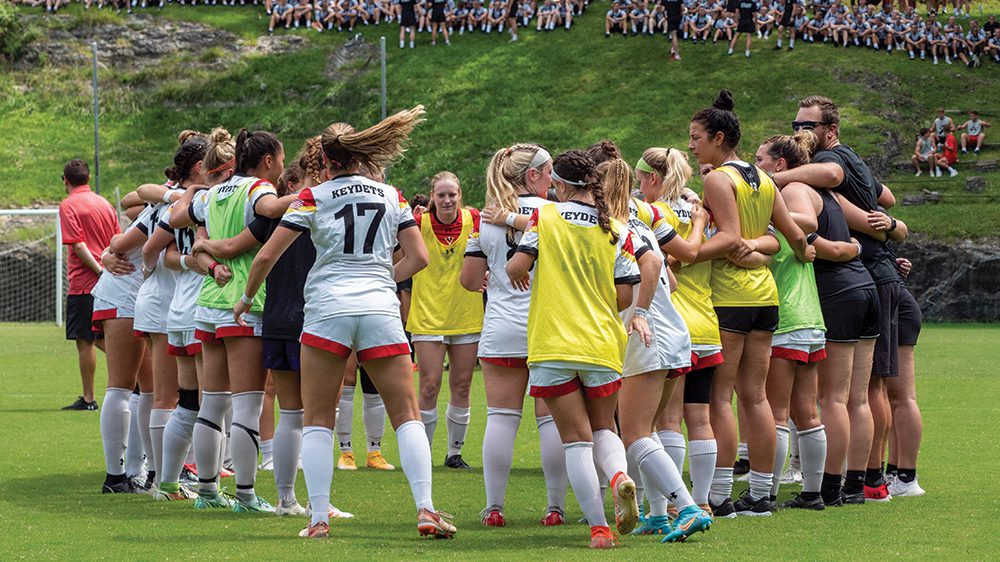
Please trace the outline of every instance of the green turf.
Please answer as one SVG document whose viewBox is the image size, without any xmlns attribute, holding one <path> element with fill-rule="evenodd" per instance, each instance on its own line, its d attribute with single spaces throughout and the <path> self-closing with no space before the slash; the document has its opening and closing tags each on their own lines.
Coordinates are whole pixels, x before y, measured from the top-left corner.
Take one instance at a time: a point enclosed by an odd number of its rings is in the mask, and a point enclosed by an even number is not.
<svg viewBox="0 0 1000 562">
<path fill-rule="evenodd" d="M 241 515 L 225 511 L 195 512 L 189 503 L 156 503 L 146 496 L 103 496 L 98 492 L 104 473 L 97 412 L 62 412 L 57 409 L 75 398 L 78 386 L 73 345 L 62 340 L 60 329 L 48 325 L 1 325 L 0 418 L 3 422 L 0 462 L 0 546 L 3 558 L 116 559 L 215 558 L 303 559 L 321 557 L 341 560 L 484 559 L 496 560 L 594 558 L 632 559 L 677 556 L 717 559 L 995 559 L 996 487 L 990 483 L 996 459 L 994 431 L 1000 420 L 995 398 L 1000 394 L 994 359 L 999 333 L 996 327 L 970 325 L 926 327 L 917 348 L 918 391 L 925 424 L 919 479 L 929 495 L 882 504 L 832 509 L 822 513 L 780 512 L 773 517 L 717 521 L 711 531 L 680 545 L 662 545 L 650 538 L 626 537 L 620 549 L 610 554 L 587 551 L 587 527 L 573 524 L 558 528 L 542 528 L 537 522 L 545 506 L 544 481 L 539 467 L 537 437 L 529 414 L 521 426 L 507 502 L 507 528 L 483 530 L 477 518 L 485 500 L 480 465 L 485 409 L 481 378 L 476 378 L 473 395 L 473 417 L 464 454 L 477 469 L 466 473 L 435 467 L 435 506 L 455 514 L 459 532 L 454 541 L 420 540 L 416 535 L 411 495 L 401 472 L 386 474 L 363 469 L 353 473 L 335 472 L 333 502 L 358 516 L 353 521 L 334 523 L 330 541 L 305 541 L 294 536 L 305 520 Z M 262 473 L 258 482 L 263 497 L 276 498 L 271 473 Z M 385 438 L 386 457 L 395 464 L 399 459 L 391 432 Z M 437 465 L 445 455 L 441 422 L 433 456 Z M 361 443 L 361 407 L 356 405 L 355 440 Z M 568 515 L 574 521 L 581 513 L 570 496 Z M 302 502 L 307 497 L 301 475 L 296 489 Z M 797 486 L 783 486 L 782 499 L 797 490 Z"/>
<path fill-rule="evenodd" d="M 415 132 L 411 151 L 389 176 L 408 196 L 429 189 L 429 178 L 442 169 L 454 170 L 462 181 L 468 204 L 483 203 L 484 171 L 492 152 L 518 140 L 539 142 L 556 151 L 583 146 L 606 136 L 617 141 L 631 162 L 648 146 L 686 147 L 689 116 L 710 103 L 721 86 L 733 89 L 744 132 L 742 151 L 749 158 L 763 137 L 787 131 L 799 98 L 820 92 L 840 103 L 844 118 L 843 138 L 863 155 L 882 154 L 886 137 L 899 138 L 899 157 L 908 158 L 914 133 L 928 122 L 938 104 L 964 110 L 981 106 L 989 119 L 1000 77 L 1000 67 L 988 61 L 978 70 L 910 61 L 904 56 L 799 43 L 794 51 L 771 52 L 772 42 L 755 41 L 753 60 L 726 56 L 723 46 L 683 44 L 683 63 L 667 63 L 664 38 L 603 38 L 603 2 L 597 2 L 571 31 L 523 31 L 520 43 L 507 44 L 505 36 L 457 35 L 451 47 L 430 47 L 428 34 L 419 34 L 417 50 L 398 50 L 396 24 L 357 28 L 370 41 L 387 36 L 389 108 L 394 111 L 423 102 L 429 120 Z M 181 56 L 156 69 L 128 70 L 112 64 L 102 71 L 102 184 L 106 193 L 125 192 L 142 182 L 161 179 L 179 128 L 246 127 L 274 130 L 285 142 L 289 156 L 297 152 L 303 140 L 337 119 L 365 126 L 377 121 L 379 110 L 377 61 L 326 76 L 326 56 L 350 34 L 298 31 L 311 45 L 298 53 L 246 59 L 209 72 L 184 64 L 199 55 Z M 93 157 L 88 68 L 58 69 L 50 65 L 39 71 L 0 72 L 0 110 L 7 134 L 0 137 L 0 207 L 58 200 L 61 196 L 60 165 L 71 156 Z M 976 237 L 1000 234 L 1000 206 L 991 198 L 964 198 L 956 181 L 956 193 L 937 208 L 927 206 L 905 210 L 901 216 L 931 236 Z M 222 27 L 251 41 L 265 30 L 262 7 L 172 7 L 164 9 L 162 17 L 193 20 Z M 899 194 L 933 187 L 933 183 L 889 183 Z M 70 26 L 118 18 L 105 12 L 87 14 Z M 1000 174 L 989 176 L 989 194 L 995 194 Z M 1000 10 L 995 1 L 986 7 L 991 14 Z M 83 14 L 75 3 L 66 13 Z"/>
</svg>

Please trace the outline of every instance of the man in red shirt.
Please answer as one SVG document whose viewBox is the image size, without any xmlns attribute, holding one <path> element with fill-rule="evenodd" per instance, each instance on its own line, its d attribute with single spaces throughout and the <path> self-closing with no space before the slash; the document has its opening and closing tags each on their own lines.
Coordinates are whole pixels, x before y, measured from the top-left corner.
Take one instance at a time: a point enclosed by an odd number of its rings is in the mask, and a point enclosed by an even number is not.
<svg viewBox="0 0 1000 562">
<path fill-rule="evenodd" d="M 121 232 L 117 215 L 113 207 L 102 197 L 92 192 L 88 184 L 90 177 L 87 162 L 75 158 L 64 166 L 63 179 L 69 197 L 60 202 L 59 213 L 63 243 L 71 248 L 68 258 L 68 293 L 66 305 L 66 338 L 76 342 L 83 393 L 74 403 L 62 409 L 67 410 L 98 410 L 94 395 L 94 376 L 96 368 L 96 357 L 95 346 L 103 350 L 102 338 L 91 330 L 93 302 L 91 292 L 103 268 L 100 263 L 100 257 L 114 235 Z"/>
</svg>

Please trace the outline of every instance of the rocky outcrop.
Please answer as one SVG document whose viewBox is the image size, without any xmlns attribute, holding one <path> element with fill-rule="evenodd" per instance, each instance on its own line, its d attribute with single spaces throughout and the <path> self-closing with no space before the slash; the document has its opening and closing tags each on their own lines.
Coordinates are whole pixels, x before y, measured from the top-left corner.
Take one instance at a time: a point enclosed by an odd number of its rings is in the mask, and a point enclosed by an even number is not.
<svg viewBox="0 0 1000 562">
<path fill-rule="evenodd" d="M 919 303 L 926 321 L 971 322 L 1000 322 L 1000 241 L 964 241 L 951 243 L 931 241 L 920 235 L 914 235 L 899 247 L 898 254 L 913 262 L 913 269 L 906 281 L 907 285 Z"/>
</svg>

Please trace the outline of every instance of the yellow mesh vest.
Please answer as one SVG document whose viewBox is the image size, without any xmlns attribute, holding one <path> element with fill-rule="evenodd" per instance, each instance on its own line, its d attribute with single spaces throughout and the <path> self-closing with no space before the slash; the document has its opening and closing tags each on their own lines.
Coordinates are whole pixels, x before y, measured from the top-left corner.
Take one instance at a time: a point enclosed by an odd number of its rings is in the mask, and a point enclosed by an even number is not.
<svg viewBox="0 0 1000 562">
<path fill-rule="evenodd" d="M 473 217 L 467 209 L 461 209 L 462 229 L 460 236 L 448 245 L 442 244 L 434 234 L 429 212 L 421 217 L 420 231 L 429 255 L 428 266 L 413 276 L 413 287 L 411 305 L 406 329 L 414 334 L 429 335 L 455 335 L 481 332 L 484 312 L 482 293 L 465 291 L 460 282 L 460 278 L 466 245 L 473 228 Z"/>
<path fill-rule="evenodd" d="M 777 289 L 771 273 L 767 266 L 750 269 L 738 267 L 723 259 L 715 259 L 713 263 L 713 271 L 711 281 L 713 304 L 718 307 L 752 307 L 775 306 L 779 304 Z M 744 179 L 738 170 L 729 165 L 724 165 L 716 169 L 729 176 L 733 182 L 741 229 L 741 236 L 747 240 L 759 237 L 766 233 L 773 209 L 775 195 L 777 191 L 773 182 L 762 170 L 756 169 L 760 179 L 759 189 L 754 190 Z"/>
<path fill-rule="evenodd" d="M 538 210 L 538 258 L 535 265 L 528 323 L 528 363 L 551 361 L 575 362 L 609 368 L 621 373 L 627 338 L 618 312 L 614 276 L 617 247 L 610 243 L 610 235 L 598 226 L 579 226 L 568 222 L 560 215 L 556 205 L 547 205 Z"/>
<path fill-rule="evenodd" d="M 713 308 L 711 283 L 712 277 L 712 262 L 705 261 L 693 264 L 682 264 L 681 268 L 673 273 L 677 282 L 677 290 L 671 294 L 671 299 L 675 307 L 687 325 L 690 333 L 692 344 L 701 345 L 721 345 L 717 316 Z M 653 203 L 662 213 L 666 221 L 673 226 L 678 235 L 686 239 L 692 228 L 691 222 L 682 222 L 672 208 L 666 202 L 658 201 Z"/>
</svg>

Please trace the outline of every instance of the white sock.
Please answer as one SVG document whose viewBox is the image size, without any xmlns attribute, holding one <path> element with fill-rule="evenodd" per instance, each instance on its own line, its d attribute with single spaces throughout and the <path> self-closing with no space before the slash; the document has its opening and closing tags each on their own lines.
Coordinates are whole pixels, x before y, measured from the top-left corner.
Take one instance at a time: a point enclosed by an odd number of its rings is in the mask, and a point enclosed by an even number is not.
<svg viewBox="0 0 1000 562">
<path fill-rule="evenodd" d="M 780 37 L 777 40 L 776 45 L 778 48 L 782 47 L 782 40 Z"/>
<path fill-rule="evenodd" d="M 254 487 L 258 463 L 259 445 L 259 420 L 262 410 L 264 395 L 264 391 L 250 391 L 232 395 L 233 417 L 232 428 L 230 438 L 233 464 L 236 475 L 236 494 L 238 498 L 248 501 L 253 501 L 256 497 Z"/>
<path fill-rule="evenodd" d="M 792 48 L 794 48 L 795 40 L 794 38 L 793 38 L 789 40 L 789 46 Z"/>
<path fill-rule="evenodd" d="M 777 496 L 780 484 L 780 477 L 785 465 L 788 454 L 790 429 L 784 426 L 776 425 L 776 441 L 774 463 L 772 473 L 772 483 L 770 489 L 770 495 Z"/>
<path fill-rule="evenodd" d="M 353 425 L 353 406 L 355 386 L 344 386 L 342 392 L 336 419 L 335 428 L 338 445 L 341 453 L 348 452 L 352 452 L 352 446 L 351 441 Z"/>
<path fill-rule="evenodd" d="M 420 410 L 421 418 L 429 445 L 432 449 L 433 445 L 433 440 L 438 418 L 437 408 L 436 407 L 429 410 Z"/>
<path fill-rule="evenodd" d="M 270 461 L 273 463 L 273 438 L 268 440 L 261 440 L 260 445 L 261 464 L 264 464 Z"/>
<path fill-rule="evenodd" d="M 303 410 L 290 410 L 280 409 L 278 422 L 275 433 L 273 449 L 273 458 L 274 478 L 280 501 L 290 504 L 296 501 L 294 488 L 302 447 L 303 419 Z"/>
<path fill-rule="evenodd" d="M 604 505 L 595 466 L 594 449 L 594 443 L 586 442 L 572 442 L 563 445 L 568 478 L 578 502 L 590 526 L 607 526 L 607 521 L 604 510 Z"/>
<path fill-rule="evenodd" d="M 153 409 L 150 414 L 149 421 L 149 433 L 151 441 L 150 452 L 151 450 L 151 470 L 155 471 L 157 483 L 162 481 L 160 475 L 162 470 L 164 433 L 166 426 L 170 419 L 174 409 Z M 149 400 L 152 401 L 152 395 Z"/>
<path fill-rule="evenodd" d="M 749 483 L 750 487 L 749 496 L 751 500 L 758 500 L 769 495 L 771 490 L 773 475 L 772 473 L 767 473 L 751 470 L 749 474 Z"/>
<path fill-rule="evenodd" d="M 642 478 L 641 470 L 637 461 L 632 454 L 627 454 L 627 464 L 628 468 L 627 473 L 634 483 L 636 488 L 636 496 L 637 502 L 640 508 L 641 509 L 645 501 L 645 484 Z"/>
<path fill-rule="evenodd" d="M 432 497 L 432 469 L 430 448 L 425 430 L 421 423 L 415 420 L 411 420 L 400 425 L 396 430 L 397 441 L 402 469 L 409 483 L 417 510 L 424 508 L 434 512 Z"/>
<path fill-rule="evenodd" d="M 748 444 L 741 441 L 738 445 L 738 459 L 743 460 L 749 460 Z"/>
<path fill-rule="evenodd" d="M 157 477 L 161 483 L 177 483 L 185 460 L 191 447 L 192 438 L 195 422 L 198 416 L 198 412 L 178 406 L 172 413 L 164 429 L 163 438 L 161 467 L 162 473 L 158 472 Z"/>
<path fill-rule="evenodd" d="M 627 466 L 626 451 L 620 438 L 613 432 L 607 429 L 603 429 L 593 432 L 593 455 L 597 464 L 610 481 L 619 472 L 627 472 Z"/>
<path fill-rule="evenodd" d="M 503 506 L 510 470 L 512 466 L 515 440 L 522 414 L 521 410 L 489 407 L 487 411 L 487 418 L 483 441 L 483 474 L 486 492 L 486 506 Z"/>
<path fill-rule="evenodd" d="M 449 403 L 446 410 L 446 424 L 449 443 L 447 455 L 450 456 L 460 454 L 464 443 L 471 415 L 471 409 L 467 407 L 465 408 L 455 406 Z"/>
<path fill-rule="evenodd" d="M 733 483 L 733 467 L 715 467 L 710 489 L 709 497 L 712 504 L 718 505 L 731 496 Z"/>
<path fill-rule="evenodd" d="M 565 455 L 559 435 L 552 416 L 544 416 L 536 419 L 539 434 L 542 468 L 546 483 L 548 506 L 565 510 L 565 498 L 569 484 L 565 462 Z"/>
<path fill-rule="evenodd" d="M 381 451 L 381 441 L 384 433 L 386 414 L 384 403 L 380 395 L 376 394 L 363 394 L 363 419 L 367 442 L 367 448 L 368 452 Z"/>
<path fill-rule="evenodd" d="M 798 439 L 801 468 L 803 477 L 802 492 L 820 492 L 827 448 L 827 440 L 824 424 L 816 428 L 798 432 Z"/>
<path fill-rule="evenodd" d="M 798 440 L 797 429 L 794 423 L 790 418 L 788 423 L 789 433 L 789 467 L 797 470 L 801 470 Z"/>
<path fill-rule="evenodd" d="M 107 474 L 115 476 L 124 474 L 124 458 L 131 416 L 129 409 L 131 390 L 116 388 L 108 388 L 101 406 L 100 425 Z"/>
<path fill-rule="evenodd" d="M 130 421 L 126 448 L 125 451 L 125 474 L 130 477 L 141 474 L 146 458 L 146 453 L 139 427 L 139 409 L 140 393 L 133 392 L 130 397 L 128 407 L 130 414 Z"/>
<path fill-rule="evenodd" d="M 715 439 L 709 440 L 694 440 L 689 442 L 689 469 L 692 486 L 692 496 L 696 504 L 703 505 L 708 503 L 709 491 L 711 486 L 717 459 L 717 444 Z"/>
<path fill-rule="evenodd" d="M 311 524 L 316 524 L 321 522 L 328 523 L 329 517 L 330 493 L 333 475 L 333 433 L 331 429 L 319 426 L 306 426 L 302 432 L 302 466 L 308 494 L 311 511 Z"/>
<path fill-rule="evenodd" d="M 657 433 L 659 440 L 663 445 L 663 447 L 672 460 L 679 473 L 682 472 L 686 453 L 686 446 L 684 436 L 680 433 L 669 430 L 664 430 Z"/>
<path fill-rule="evenodd" d="M 646 486 L 651 489 L 655 488 L 660 493 L 667 497 L 678 509 L 682 509 L 694 503 L 673 461 L 663 448 L 652 439 L 647 437 L 636 440 L 630 447 L 628 451 L 638 464 Z"/>
</svg>

